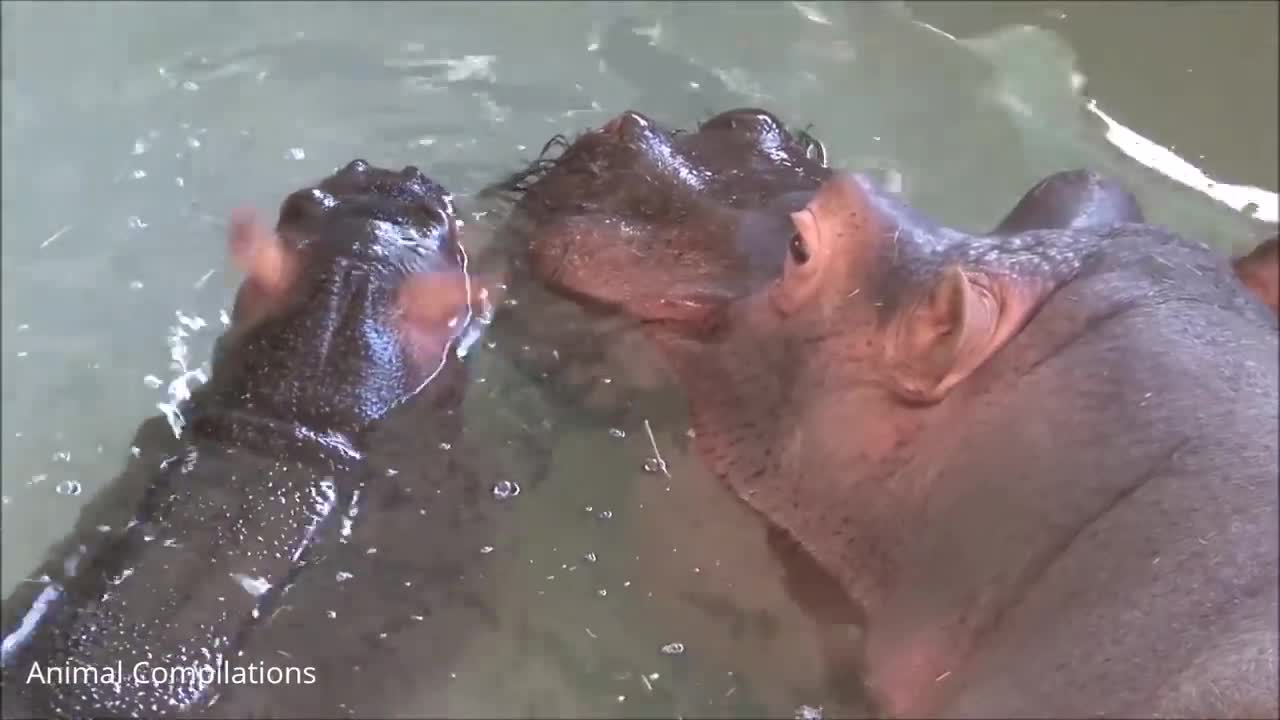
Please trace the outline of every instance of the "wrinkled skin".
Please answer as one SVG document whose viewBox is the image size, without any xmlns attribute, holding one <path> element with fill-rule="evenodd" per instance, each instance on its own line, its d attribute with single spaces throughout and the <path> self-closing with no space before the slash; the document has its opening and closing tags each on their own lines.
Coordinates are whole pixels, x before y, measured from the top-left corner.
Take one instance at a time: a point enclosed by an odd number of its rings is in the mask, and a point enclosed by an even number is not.
<svg viewBox="0 0 1280 720">
<path fill-rule="evenodd" d="M 143 424 L 127 471 L 86 507 L 74 531 L 33 575 L 49 582 L 24 584 L 5 604 L 4 716 L 121 716 L 330 717 L 400 713 L 423 684 L 446 668 L 463 643 L 466 626 L 491 621 L 478 593 L 483 575 L 471 558 L 496 521 L 491 477 L 470 472 L 441 447 L 459 439 L 465 367 L 455 351 L 487 306 L 486 293 L 464 272 L 450 195 L 412 166 L 396 173 L 355 161 L 313 187 L 296 191 L 283 202 L 274 233 L 242 214 L 233 219 L 229 254 L 246 277 L 237 295 L 231 326 L 217 343 L 210 379 L 181 409 L 185 422 L 177 439 L 159 417 Z M 131 672 L 139 661 L 158 666 L 216 665 L 219 659 L 232 667 L 292 669 L 292 684 L 256 684 L 188 676 L 169 683 L 146 684 Z M 27 684 L 35 662 L 43 666 L 123 666 L 122 683 Z M 314 683 L 298 684 L 309 666 Z"/>
<path fill-rule="evenodd" d="M 813 556 L 857 605 L 865 634 L 862 676 L 881 713 L 902 716 L 1275 716 L 1277 633 L 1277 338 L 1275 317 L 1240 282 L 1227 258 L 1156 227 L 1130 222 L 1136 206 L 1084 192 L 1076 211 L 1032 190 L 1015 216 L 985 235 L 940 227 L 861 177 L 840 173 L 794 217 L 785 259 L 770 278 L 737 299 L 659 282 L 659 262 L 609 264 L 608 243 L 628 244 L 615 233 L 564 233 L 576 217 L 544 219 L 541 230 L 573 245 L 561 254 L 591 259 L 596 265 L 543 276 L 554 289 L 611 303 L 615 311 L 645 325 L 687 392 L 698 449 L 718 477 Z M 647 274 L 658 296 L 633 298 L 592 282 L 624 273 Z M 1106 187 L 1086 172 L 1050 178 L 1041 188 Z M 680 236 L 674 221 L 650 237 L 657 248 Z M 727 264 L 739 251 L 722 238 Z M 670 305 L 684 309 L 679 315 L 653 311 Z"/>
<path fill-rule="evenodd" d="M 788 213 L 800 208 L 829 174 L 821 144 L 808 134 L 789 131 L 775 116 L 763 110 L 741 109 L 720 113 L 689 133 L 665 128 L 640 113 L 627 112 L 569 142 L 558 136 L 545 147 L 542 159 L 492 188 L 518 200 L 496 237 L 513 250 L 510 295 L 520 304 L 503 308 L 495 319 L 495 333 L 515 348 L 520 369 L 555 386 L 557 397 L 571 397 L 581 407 L 608 413 L 638 389 L 658 387 L 665 378 L 654 374 L 634 318 L 614 312 L 619 303 L 654 301 L 645 315 L 678 319 L 706 302 L 737 298 L 775 272 L 785 248 L 773 238 L 789 232 Z M 575 304 L 547 296 L 546 289 L 571 297 Z M 656 272 L 635 272 L 641 258 Z M 527 282 L 531 275 L 550 281 L 548 285 Z M 557 147 L 561 152 L 551 160 L 546 154 Z M 580 284 L 590 292 L 575 293 Z"/>
</svg>

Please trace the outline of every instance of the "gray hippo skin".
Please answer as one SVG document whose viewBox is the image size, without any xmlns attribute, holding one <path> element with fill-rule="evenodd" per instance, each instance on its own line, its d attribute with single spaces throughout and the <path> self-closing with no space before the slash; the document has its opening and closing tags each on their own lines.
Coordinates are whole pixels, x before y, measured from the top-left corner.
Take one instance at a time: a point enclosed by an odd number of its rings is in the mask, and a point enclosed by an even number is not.
<svg viewBox="0 0 1280 720">
<path fill-rule="evenodd" d="M 4 716 L 119 716 L 330 717 L 405 712 L 404 701 L 447 666 L 465 638 L 467 623 L 489 621 L 479 594 L 483 575 L 471 558 L 497 521 L 489 478 L 470 472 L 445 451 L 460 433 L 465 368 L 456 351 L 484 310 L 487 292 L 464 272 L 450 194 L 413 167 L 391 172 L 356 160 L 316 185 L 286 198 L 274 233 L 244 215 L 233 220 L 229 252 L 246 277 L 237 295 L 231 325 L 215 346 L 211 377 L 181 409 L 185 422 L 178 439 L 157 419 L 144 424 L 135 443 L 141 449 L 120 478 L 87 506 L 76 529 L 33 576 L 48 575 L 50 583 L 25 583 L 5 605 Z M 50 669 L 74 666 L 99 671 L 51 681 Z M 156 676 L 153 670 L 194 667 L 201 671 Z M 447 623 L 434 618 L 446 609 L 456 613 Z"/>
<path fill-rule="evenodd" d="M 553 291 L 602 303 L 643 325 L 685 388 L 696 432 L 693 443 L 718 477 L 816 559 L 855 603 L 865 630 L 861 676 L 882 715 L 920 717 L 1276 717 L 1278 374 L 1276 317 L 1238 278 L 1228 257 L 1154 226 L 1131 222 L 1136 205 L 1110 200 L 1065 211 L 1039 193 L 1018 206 L 1045 206 L 1044 221 L 1010 219 L 994 232 L 977 235 L 939 226 L 857 175 L 836 172 L 792 219 L 796 230 L 776 240 L 783 258 L 770 280 L 742 285 L 662 283 L 660 258 L 679 255 L 682 217 L 650 225 L 645 235 L 622 232 L 632 217 L 573 233 L 574 210 L 539 217 L 545 198 L 582 181 L 557 178 L 553 167 L 521 199 L 533 251 L 552 246 L 562 271 L 542 275 Z M 733 268 L 744 253 L 730 232 L 699 239 L 702 253 L 721 252 L 721 267 Z M 1047 187 L 1089 188 L 1098 178 L 1079 172 L 1048 181 Z M 638 294 L 620 296 L 608 280 L 625 271 Z M 639 264 L 623 260 L 641 244 L 662 249 Z M 689 191 L 670 180 L 667 193 L 679 200 Z"/>
</svg>

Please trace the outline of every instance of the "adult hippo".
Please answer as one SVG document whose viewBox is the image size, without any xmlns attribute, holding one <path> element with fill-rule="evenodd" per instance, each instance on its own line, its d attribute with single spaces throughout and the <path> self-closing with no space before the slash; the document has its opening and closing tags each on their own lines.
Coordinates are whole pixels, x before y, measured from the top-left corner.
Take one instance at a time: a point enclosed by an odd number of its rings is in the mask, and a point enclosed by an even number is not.
<svg viewBox="0 0 1280 720">
<path fill-rule="evenodd" d="M 626 112 L 568 142 L 562 135 L 551 139 L 533 165 L 490 187 L 486 194 L 501 194 L 516 203 L 498 232 L 513 268 L 509 294 L 520 303 L 497 314 L 495 334 L 519 340 L 518 364 L 527 372 L 550 380 L 560 396 L 599 411 L 628 396 L 626 391 L 657 384 L 653 364 L 638 341 L 637 322 L 678 321 L 701 316 L 703 307 L 743 297 L 777 275 L 791 232 L 789 214 L 801 208 L 831 174 L 821 141 L 806 131 L 792 131 L 766 109 L 740 108 L 717 114 L 692 131 L 665 128 L 639 112 Z M 1134 196 L 1114 181 L 1083 171 L 1056 173 L 1030 190 L 991 233 L 1009 235 L 1027 229 L 1144 221 Z M 617 306 L 650 303 L 637 312 L 615 313 Z M 547 292 L 577 301 L 573 304 L 552 301 Z M 621 377 L 606 376 L 609 364 Z"/>
<path fill-rule="evenodd" d="M 1126 202 L 1088 202 L 1065 212 L 1039 188 L 1018 206 L 1045 208 L 1045 221 L 1008 221 L 980 236 L 940 226 L 860 177 L 839 172 L 792 217 L 793 231 L 773 237 L 776 268 L 741 283 L 744 273 L 663 280 L 688 228 L 682 215 L 630 233 L 632 214 L 586 224 L 571 212 L 538 220 L 527 235 L 544 281 L 557 292 L 598 302 L 644 326 L 686 390 L 699 450 L 717 476 L 812 555 L 855 602 L 864 627 L 863 678 L 882 713 L 901 716 L 1275 716 L 1277 636 L 1277 338 L 1275 317 L 1240 283 L 1226 257 L 1157 227 L 1131 222 Z M 698 249 L 733 269 L 745 253 L 732 232 L 701 234 Z M 520 201 L 531 209 L 572 183 L 546 171 Z M 675 172 L 648 176 L 674 198 L 691 194 Z M 1087 172 L 1058 176 L 1070 188 L 1099 182 Z M 587 203 L 598 202 L 589 183 L 579 183 Z M 665 168 L 691 160 L 673 153 Z"/>
<path fill-rule="evenodd" d="M 411 166 L 395 172 L 356 160 L 317 184 L 287 196 L 274 233 L 240 213 L 231 224 L 229 254 L 246 277 L 237 294 L 231 324 L 215 348 L 210 379 L 181 408 L 184 424 L 177 439 L 159 419 L 144 424 L 128 471 L 85 509 L 75 530 L 35 573 L 44 581 L 27 583 L 6 603 L 3 652 L 4 716 L 124 716 L 327 717 L 421 712 L 416 695 L 449 666 L 471 627 L 488 620 L 479 552 L 497 521 L 491 487 L 498 479 L 469 471 L 446 450 L 459 438 L 465 371 L 460 352 L 486 308 L 485 291 L 467 274 L 449 192 Z"/>
</svg>

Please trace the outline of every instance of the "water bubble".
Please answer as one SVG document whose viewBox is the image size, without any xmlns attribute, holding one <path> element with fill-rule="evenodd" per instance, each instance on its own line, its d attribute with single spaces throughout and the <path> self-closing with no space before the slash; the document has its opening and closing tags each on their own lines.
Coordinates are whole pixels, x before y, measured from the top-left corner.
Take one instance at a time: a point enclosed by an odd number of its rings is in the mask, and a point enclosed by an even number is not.
<svg viewBox="0 0 1280 720">
<path fill-rule="evenodd" d="M 609 510 L 605 510 L 599 513 L 598 517 L 602 519 L 612 519 L 612 512 Z"/>
<path fill-rule="evenodd" d="M 140 138 L 135 141 L 134 147 L 132 153 L 134 155 L 141 155 L 148 151 L 149 145 L 146 140 Z"/>
<path fill-rule="evenodd" d="M 607 589 L 602 588 L 598 590 L 597 589 L 597 594 L 602 597 L 608 596 L 607 595 Z"/>
<path fill-rule="evenodd" d="M 164 383 L 159 378 L 153 375 L 148 375 L 143 378 L 144 383 L 148 388 L 157 389 Z"/>
<path fill-rule="evenodd" d="M 295 160 L 302 160 L 306 157 L 304 149 L 300 147 L 289 148 L 288 157 Z"/>
<path fill-rule="evenodd" d="M 681 655 L 685 652 L 685 648 L 683 644 L 678 642 L 670 643 L 665 645 L 660 648 L 660 652 L 665 655 Z"/>
<path fill-rule="evenodd" d="M 145 285 L 140 281 L 134 280 L 129 283 L 129 287 L 134 290 L 138 290 L 142 289 Z"/>
<path fill-rule="evenodd" d="M 336 617 L 336 611 L 330 610 L 325 614 L 331 619 L 337 618 Z"/>
<path fill-rule="evenodd" d="M 622 429 L 616 428 L 610 428 L 608 432 L 611 437 L 618 438 L 624 438 L 626 434 Z"/>
<path fill-rule="evenodd" d="M 48 478 L 48 474 L 36 474 L 38 475 L 33 475 L 28 484 L 31 485 L 39 484 Z"/>
<path fill-rule="evenodd" d="M 335 578 L 339 582 L 344 582 L 349 579 L 353 577 L 353 574 L 345 571 L 338 571 Z"/>
<path fill-rule="evenodd" d="M 188 147 L 192 149 L 198 149 L 201 145 L 200 140 L 194 137 L 188 137 L 186 140 Z"/>
<path fill-rule="evenodd" d="M 504 480 L 495 484 L 491 490 L 495 498 L 502 500 L 517 496 L 520 492 L 520 486 L 516 483 Z"/>
<path fill-rule="evenodd" d="M 199 86 L 196 82 L 189 80 L 182 82 L 182 88 L 187 91 L 192 92 L 199 90 Z"/>
<path fill-rule="evenodd" d="M 451 444 L 447 442 L 439 442 L 439 448 L 446 451 L 451 449 Z"/>
<path fill-rule="evenodd" d="M 132 229 L 145 229 L 149 225 L 136 215 L 134 216 L 130 216 L 127 220 L 128 227 Z"/>
<path fill-rule="evenodd" d="M 593 552 L 588 552 L 584 557 L 585 560 L 594 564 L 597 560 L 597 555 Z"/>
<path fill-rule="evenodd" d="M 802 705 L 795 710 L 794 717 L 798 720 L 822 720 L 823 716 L 823 710 L 822 706 L 815 707 L 806 705 Z"/>
<path fill-rule="evenodd" d="M 494 546 L 485 545 L 480 550 L 481 554 L 488 554 L 494 551 Z"/>
<path fill-rule="evenodd" d="M 132 172 L 132 177 L 135 179 L 142 179 L 147 176 L 147 172 L 142 169 L 137 169 Z"/>
<path fill-rule="evenodd" d="M 661 467 L 661 463 L 657 458 L 651 457 L 645 460 L 643 464 L 643 470 L 647 473 L 657 473 Z"/>
</svg>

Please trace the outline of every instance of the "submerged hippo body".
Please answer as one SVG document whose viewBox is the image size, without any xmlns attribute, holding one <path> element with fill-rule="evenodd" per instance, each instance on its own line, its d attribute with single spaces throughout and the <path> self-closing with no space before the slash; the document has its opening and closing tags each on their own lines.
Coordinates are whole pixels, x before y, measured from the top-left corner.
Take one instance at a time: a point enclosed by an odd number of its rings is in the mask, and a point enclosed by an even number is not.
<svg viewBox="0 0 1280 720">
<path fill-rule="evenodd" d="M 620 262 L 631 236 L 615 232 L 563 234 L 559 256 L 582 259 L 576 274 L 547 273 L 543 280 L 566 295 L 608 300 L 617 313 L 644 324 L 686 390 L 696 432 L 695 445 L 718 477 L 815 557 L 857 605 L 864 630 L 863 678 L 884 714 L 911 716 L 1275 716 L 1277 635 L 1277 338 L 1274 318 L 1236 278 L 1226 257 L 1139 221 L 1136 207 L 1088 173 L 1066 174 L 1038 185 L 996 230 L 979 236 L 939 226 L 858 176 L 835 174 L 793 219 L 795 230 L 775 239 L 786 259 L 738 298 L 660 282 L 668 268 L 653 260 Z M 657 295 L 631 299 L 593 281 L 623 272 Z M 674 255 L 679 217 L 647 240 Z M 1070 188 L 1083 205 L 1045 203 L 1044 188 Z M 542 222 L 542 233 L 555 234 L 576 221 L 572 215 Z M 740 249 L 721 235 L 722 260 L 731 267 Z M 533 185 L 525 197 L 531 204 L 557 189 Z M 682 314 L 653 311 L 673 304 Z"/>
<path fill-rule="evenodd" d="M 450 195 L 411 166 L 398 173 L 355 161 L 328 178 L 285 199 L 275 233 L 242 216 L 233 223 L 230 254 L 247 276 L 237 295 L 231 325 L 215 347 L 211 377 L 183 407 L 180 438 L 153 419 L 138 434 L 140 449 L 124 476 L 87 507 L 76 529 L 33 576 L 48 575 L 48 584 L 26 583 L 5 603 L 4 716 L 131 716 L 328 717 L 401 713 L 419 685 L 449 666 L 467 623 L 485 620 L 485 605 L 477 599 L 473 553 L 494 522 L 489 483 L 456 464 L 443 449 L 458 439 L 465 370 L 456 351 L 483 308 L 483 293 L 464 275 Z M 80 667 L 78 676 L 49 671 Z"/>
</svg>

